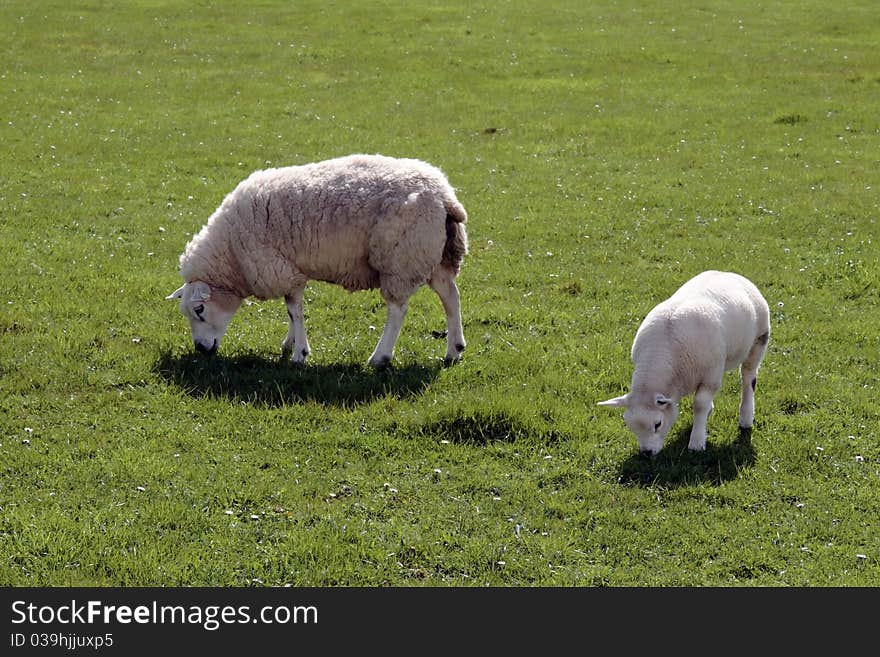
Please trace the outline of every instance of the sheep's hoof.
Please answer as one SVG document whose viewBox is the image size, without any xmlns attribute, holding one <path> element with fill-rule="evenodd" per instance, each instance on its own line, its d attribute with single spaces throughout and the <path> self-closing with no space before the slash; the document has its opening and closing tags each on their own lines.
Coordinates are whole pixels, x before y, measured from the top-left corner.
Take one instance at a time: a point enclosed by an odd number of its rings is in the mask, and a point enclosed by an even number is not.
<svg viewBox="0 0 880 657">
<path fill-rule="evenodd" d="M 392 358 L 389 356 L 382 356 L 380 357 L 371 357 L 368 362 L 368 364 L 378 371 L 390 369 L 391 365 Z"/>
<path fill-rule="evenodd" d="M 460 362 L 461 358 L 460 356 L 446 356 L 443 361 L 443 367 L 450 367 Z"/>
</svg>

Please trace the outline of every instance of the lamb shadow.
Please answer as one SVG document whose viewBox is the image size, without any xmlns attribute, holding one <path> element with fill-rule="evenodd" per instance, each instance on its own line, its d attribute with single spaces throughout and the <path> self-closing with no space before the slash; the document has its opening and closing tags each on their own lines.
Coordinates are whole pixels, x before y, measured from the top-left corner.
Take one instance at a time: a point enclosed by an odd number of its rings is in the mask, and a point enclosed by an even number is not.
<svg viewBox="0 0 880 657">
<path fill-rule="evenodd" d="M 673 441 L 669 441 L 655 458 L 635 453 L 620 466 L 618 482 L 625 485 L 646 487 L 656 485 L 672 488 L 708 483 L 716 486 L 736 478 L 741 470 L 754 464 L 756 460 L 756 453 L 751 441 L 751 429 L 740 429 L 737 438 L 731 443 L 715 443 L 710 435 L 705 452 L 692 452 L 687 449 L 691 428 L 687 426 L 679 430 Z"/>
<path fill-rule="evenodd" d="M 443 366 L 440 362 L 432 366 L 414 365 L 377 371 L 366 365 L 347 363 L 338 364 L 293 366 L 288 361 L 270 360 L 253 354 L 228 357 L 217 355 L 210 357 L 194 353 L 179 355 L 163 353 L 152 369 L 162 379 L 183 389 L 190 395 L 222 398 L 271 407 L 280 407 L 305 401 L 312 401 L 331 406 L 349 406 L 368 402 L 391 394 L 402 398 L 421 394 L 438 375 Z"/>
</svg>

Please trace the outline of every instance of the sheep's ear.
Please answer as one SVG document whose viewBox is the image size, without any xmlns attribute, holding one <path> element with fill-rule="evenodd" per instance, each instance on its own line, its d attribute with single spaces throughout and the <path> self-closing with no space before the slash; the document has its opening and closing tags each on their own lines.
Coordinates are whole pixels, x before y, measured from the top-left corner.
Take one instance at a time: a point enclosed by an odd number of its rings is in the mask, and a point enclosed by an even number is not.
<svg viewBox="0 0 880 657">
<path fill-rule="evenodd" d="M 664 407 L 672 402 L 672 400 L 664 395 L 660 394 L 656 394 L 655 401 L 658 406 Z"/>
<path fill-rule="evenodd" d="M 196 282 L 193 286 L 193 294 L 191 298 L 192 302 L 201 302 L 209 300 L 211 297 L 211 288 L 207 283 L 201 282 Z"/>
<path fill-rule="evenodd" d="M 177 299 L 182 298 L 185 285 L 180 287 L 172 293 L 165 297 L 166 300 Z"/>
<path fill-rule="evenodd" d="M 625 407 L 628 405 L 628 395 L 625 395 L 606 400 L 598 403 L 598 405 L 602 406 Z"/>
</svg>

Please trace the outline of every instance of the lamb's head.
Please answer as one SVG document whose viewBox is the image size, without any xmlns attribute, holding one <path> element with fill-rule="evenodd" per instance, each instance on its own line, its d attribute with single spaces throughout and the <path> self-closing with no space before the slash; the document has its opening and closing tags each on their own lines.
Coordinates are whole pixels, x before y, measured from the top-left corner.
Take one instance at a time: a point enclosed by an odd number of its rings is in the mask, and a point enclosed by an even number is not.
<svg viewBox="0 0 880 657">
<path fill-rule="evenodd" d="M 603 406 L 619 406 L 625 408 L 624 419 L 627 426 L 636 436 L 640 451 L 655 456 L 663 446 L 667 433 L 677 418 L 678 412 L 678 403 L 663 393 L 643 393 L 635 394 L 631 392 L 625 395 L 598 403 Z"/>
<path fill-rule="evenodd" d="M 180 310 L 189 321 L 193 340 L 196 350 L 208 354 L 216 352 L 233 316 L 242 302 L 241 298 L 225 290 L 214 289 L 204 281 L 195 281 L 186 283 L 165 298 L 170 299 L 180 299 Z"/>
</svg>

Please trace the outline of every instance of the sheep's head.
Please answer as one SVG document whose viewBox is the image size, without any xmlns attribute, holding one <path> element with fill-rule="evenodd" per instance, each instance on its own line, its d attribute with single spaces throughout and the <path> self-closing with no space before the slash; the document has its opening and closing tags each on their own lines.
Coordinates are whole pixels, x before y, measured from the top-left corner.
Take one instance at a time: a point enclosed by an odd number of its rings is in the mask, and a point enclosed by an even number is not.
<svg viewBox="0 0 880 657">
<path fill-rule="evenodd" d="M 678 405 L 676 401 L 661 393 L 647 393 L 635 395 L 628 394 L 598 403 L 603 406 L 617 406 L 625 408 L 624 419 L 627 426 L 636 436 L 640 451 L 655 456 L 663 446 L 667 433 L 677 418 L 678 410 Z"/>
<path fill-rule="evenodd" d="M 189 321 L 195 349 L 203 353 L 212 354 L 217 351 L 221 340 L 227 329 L 231 319 L 242 302 L 241 298 L 229 292 L 212 288 L 207 283 L 200 281 L 187 282 L 165 299 L 180 299 L 180 310 Z"/>
</svg>

